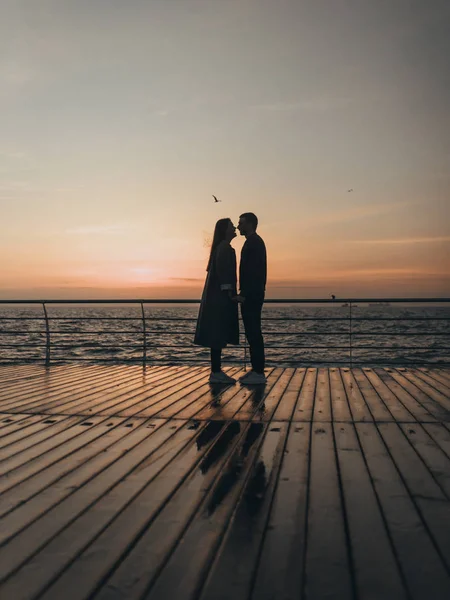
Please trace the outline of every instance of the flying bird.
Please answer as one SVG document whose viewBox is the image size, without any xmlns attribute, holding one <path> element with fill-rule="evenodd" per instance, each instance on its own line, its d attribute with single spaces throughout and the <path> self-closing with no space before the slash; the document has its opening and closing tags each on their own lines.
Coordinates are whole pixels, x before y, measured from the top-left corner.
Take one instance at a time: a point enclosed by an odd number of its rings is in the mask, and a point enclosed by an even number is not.
<svg viewBox="0 0 450 600">
<path fill-rule="evenodd" d="M 348 188 L 347 192 L 353 192 L 353 188 L 349 189 Z"/>
<path fill-rule="evenodd" d="M 211 196 L 214 198 L 215 203 L 220 202 L 221 202 L 221 200 L 217 200 L 219 199 L 214 195 Z"/>
</svg>

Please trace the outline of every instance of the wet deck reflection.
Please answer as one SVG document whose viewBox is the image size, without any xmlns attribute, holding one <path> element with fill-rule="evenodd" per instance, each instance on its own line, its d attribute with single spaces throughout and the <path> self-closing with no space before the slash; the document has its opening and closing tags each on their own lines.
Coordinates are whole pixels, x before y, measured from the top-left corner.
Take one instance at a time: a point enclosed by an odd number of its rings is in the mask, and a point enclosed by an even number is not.
<svg viewBox="0 0 450 600">
<path fill-rule="evenodd" d="M 32 365 L 0 368 L 0 571 L 2 599 L 19 599 L 220 598 L 272 599 L 279 598 L 401 598 L 450 598 L 450 371 L 441 369 L 270 369 L 266 386 L 209 386 L 207 369 L 197 367 L 55 366 L 48 369 Z"/>
</svg>

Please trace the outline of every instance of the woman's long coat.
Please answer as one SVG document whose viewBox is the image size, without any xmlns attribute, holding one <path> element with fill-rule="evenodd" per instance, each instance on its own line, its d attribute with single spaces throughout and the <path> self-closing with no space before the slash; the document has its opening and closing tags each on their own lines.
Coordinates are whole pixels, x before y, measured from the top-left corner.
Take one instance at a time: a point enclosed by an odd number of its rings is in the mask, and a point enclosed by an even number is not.
<svg viewBox="0 0 450 600">
<path fill-rule="evenodd" d="M 229 289 L 235 296 L 237 292 L 236 257 L 235 251 L 228 242 L 222 240 L 213 253 L 201 300 L 194 343 L 203 346 L 211 348 L 223 348 L 228 344 L 239 344 L 238 304 L 229 298 Z"/>
</svg>

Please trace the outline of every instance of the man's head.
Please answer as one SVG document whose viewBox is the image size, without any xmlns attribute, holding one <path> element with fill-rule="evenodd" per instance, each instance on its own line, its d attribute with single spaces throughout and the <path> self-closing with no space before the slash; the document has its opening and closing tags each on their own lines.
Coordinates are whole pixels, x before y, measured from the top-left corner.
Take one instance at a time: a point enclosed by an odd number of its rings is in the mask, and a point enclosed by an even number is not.
<svg viewBox="0 0 450 600">
<path fill-rule="evenodd" d="M 237 227 L 241 234 L 246 236 L 250 235 L 256 231 L 258 224 L 258 219 L 254 213 L 248 212 L 240 215 L 239 220 Z"/>
</svg>

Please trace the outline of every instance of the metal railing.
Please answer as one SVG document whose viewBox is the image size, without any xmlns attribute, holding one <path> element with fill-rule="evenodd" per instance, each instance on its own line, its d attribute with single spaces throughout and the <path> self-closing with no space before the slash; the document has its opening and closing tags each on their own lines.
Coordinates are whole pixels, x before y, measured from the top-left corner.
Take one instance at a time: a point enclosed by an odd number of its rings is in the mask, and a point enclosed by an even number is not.
<svg viewBox="0 0 450 600">
<path fill-rule="evenodd" d="M 188 329 L 182 327 L 196 322 L 196 316 L 146 315 L 146 307 L 185 305 L 199 304 L 199 300 L 148 299 L 90 300 L 0 300 L 0 363 L 25 362 L 42 360 L 47 364 L 77 360 L 100 362 L 184 363 L 208 362 L 208 352 L 192 343 L 194 328 Z M 441 343 L 450 336 L 450 298 L 374 298 L 344 298 L 338 299 L 266 299 L 265 305 L 308 307 L 299 315 L 266 316 L 267 308 L 263 313 L 263 329 L 269 365 L 346 364 L 351 366 L 369 364 L 419 364 L 450 365 L 449 346 Z M 127 305 L 140 309 L 139 316 L 66 315 L 49 315 L 50 307 L 76 304 L 105 307 Z M 247 344 L 241 327 L 242 351 L 233 346 L 224 353 L 224 361 L 247 364 Z M 131 325 L 125 329 L 103 329 L 104 322 Z M 322 340 L 311 345 L 286 343 L 291 340 L 311 339 Z M 97 352 L 113 352 L 116 356 L 109 357 L 89 356 L 88 348 Z M 17 306 L 42 307 L 41 316 L 30 308 L 17 315 Z M 404 345 L 409 338 L 426 341 L 421 345 Z M 421 305 L 407 314 L 396 309 Z M 163 343 L 165 336 L 171 336 L 177 343 L 169 344 Z M 27 323 L 27 328 L 19 329 L 13 326 L 16 322 Z M 87 336 L 89 341 L 75 343 L 77 336 Z M 8 306 L 15 314 L 2 314 L 1 309 Z M 133 335 L 132 343 L 123 344 L 126 335 Z M 42 329 L 29 328 L 34 323 L 42 324 Z M 186 348 L 190 351 L 189 358 L 181 356 Z M 368 324 L 378 324 L 368 331 L 364 326 Z M 102 329 L 92 327 L 93 322 L 102 324 Z M 100 342 L 98 336 L 106 336 L 106 344 Z M 180 343 L 180 336 L 187 339 L 188 343 Z M 157 336 L 156 343 L 151 342 L 152 336 Z M 63 327 L 64 323 L 71 324 L 72 328 Z M 409 324 L 402 331 L 400 324 Z M 332 353 L 327 359 L 324 350 Z M 319 357 L 314 355 L 315 350 L 321 352 Z M 326 329 L 332 323 L 333 331 Z M 381 346 L 379 340 L 388 340 Z M 57 356 L 61 349 L 64 355 Z M 365 315 L 366 308 L 372 309 Z M 75 327 L 78 322 L 83 328 Z M 38 354 L 32 355 L 34 348 Z M 282 343 L 276 343 L 277 337 Z"/>
</svg>

